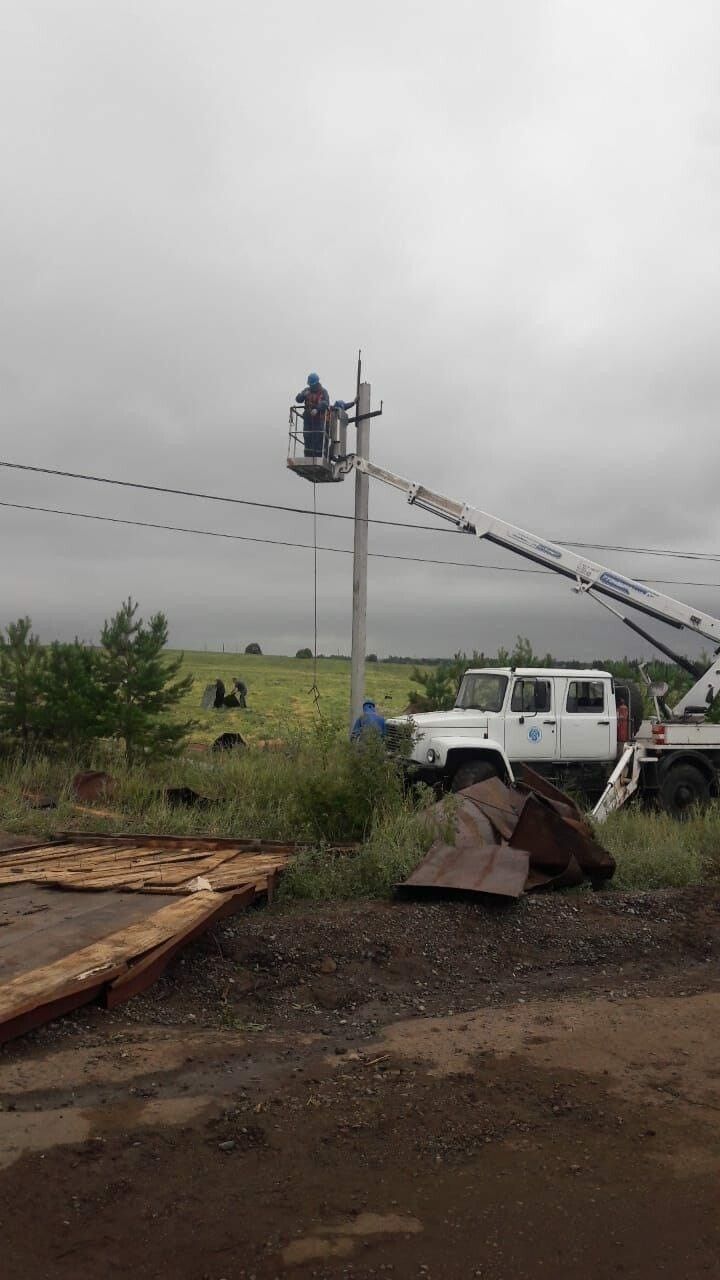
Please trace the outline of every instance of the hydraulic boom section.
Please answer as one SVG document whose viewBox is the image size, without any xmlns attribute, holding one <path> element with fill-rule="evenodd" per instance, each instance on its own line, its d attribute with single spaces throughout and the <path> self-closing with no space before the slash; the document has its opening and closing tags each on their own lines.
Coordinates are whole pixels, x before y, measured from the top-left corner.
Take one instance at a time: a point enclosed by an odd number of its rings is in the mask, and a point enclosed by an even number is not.
<svg viewBox="0 0 720 1280">
<path fill-rule="evenodd" d="M 449 521 L 464 530 L 572 580 L 576 591 L 611 598 L 677 629 L 687 629 L 711 641 L 716 649 L 720 646 L 720 620 L 688 606 L 622 574 L 467 504 L 443 496 L 356 456 L 352 461 L 355 468 L 377 480 L 405 492 L 408 502 Z M 672 710 L 673 719 L 704 714 L 720 691 L 720 663 L 717 655 L 707 672 L 695 667 L 648 635 L 632 620 L 611 609 L 624 623 L 651 641 L 669 656 L 690 671 L 697 681 Z"/>
</svg>

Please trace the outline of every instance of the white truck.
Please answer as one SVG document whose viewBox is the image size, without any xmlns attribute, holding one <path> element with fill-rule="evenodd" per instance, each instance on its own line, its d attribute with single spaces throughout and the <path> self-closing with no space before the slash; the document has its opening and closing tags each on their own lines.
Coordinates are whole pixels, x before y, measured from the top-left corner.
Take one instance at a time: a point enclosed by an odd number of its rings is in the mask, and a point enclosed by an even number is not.
<svg viewBox="0 0 720 1280">
<path fill-rule="evenodd" d="M 665 702 L 666 686 L 649 686 L 656 713 L 645 720 L 636 715 L 637 702 L 630 687 L 627 691 L 631 730 L 630 740 L 618 749 L 617 710 L 620 692 L 609 673 L 595 670 L 549 669 L 487 669 L 466 672 L 453 710 L 389 721 L 389 737 L 412 739 L 407 762 L 428 776 L 459 789 L 493 773 L 513 779 L 513 763 L 522 762 L 565 777 L 579 768 L 602 767 L 605 787 L 592 813 L 601 821 L 636 793 L 651 797 L 678 818 L 720 792 L 720 725 L 708 722 L 707 715 L 720 691 L 720 620 L 573 552 L 467 504 L 436 493 L 355 455 L 340 463 L 405 492 L 409 502 L 455 524 L 461 530 L 490 542 L 570 579 L 575 591 L 589 596 L 692 675 L 692 688 L 671 708 Z M 715 654 L 707 669 L 677 653 L 607 601 L 611 600 L 680 630 L 686 629 L 712 642 Z"/>
<path fill-rule="evenodd" d="M 431 785 L 459 790 L 494 775 L 512 779 L 514 766 L 523 762 L 565 787 L 576 785 L 601 792 L 618 758 L 618 704 L 622 701 L 628 709 L 628 727 L 639 728 L 640 718 L 637 713 L 639 691 L 625 682 L 616 682 L 610 673 L 594 669 L 496 667 L 467 670 L 463 678 L 452 710 L 418 714 L 388 721 L 388 736 L 390 748 L 401 749 L 407 742 L 408 762 L 415 777 Z"/>
</svg>

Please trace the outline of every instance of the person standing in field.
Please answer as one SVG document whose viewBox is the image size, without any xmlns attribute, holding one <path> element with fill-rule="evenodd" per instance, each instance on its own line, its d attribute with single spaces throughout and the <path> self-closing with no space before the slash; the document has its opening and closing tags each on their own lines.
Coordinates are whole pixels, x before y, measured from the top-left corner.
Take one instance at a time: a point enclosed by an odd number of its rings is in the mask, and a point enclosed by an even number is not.
<svg viewBox="0 0 720 1280">
<path fill-rule="evenodd" d="M 326 415 L 329 408 L 329 394 L 322 385 L 318 374 L 312 371 L 308 376 L 306 387 L 296 395 L 296 402 L 304 405 L 303 421 L 304 425 L 304 457 L 321 457 L 323 453 L 326 419 Z"/>
<path fill-rule="evenodd" d="M 387 730 L 385 718 L 376 709 L 376 705 L 373 701 L 368 699 L 363 704 L 362 714 L 356 719 L 351 732 L 351 740 L 356 741 L 377 733 L 381 738 L 385 738 Z"/>
</svg>

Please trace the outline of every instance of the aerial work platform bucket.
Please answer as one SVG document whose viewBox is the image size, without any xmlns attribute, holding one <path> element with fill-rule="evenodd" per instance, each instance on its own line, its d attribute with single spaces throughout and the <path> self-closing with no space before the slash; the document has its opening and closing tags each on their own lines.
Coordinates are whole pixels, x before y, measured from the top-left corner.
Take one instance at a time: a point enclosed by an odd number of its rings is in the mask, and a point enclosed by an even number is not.
<svg viewBox="0 0 720 1280">
<path fill-rule="evenodd" d="M 344 479 L 348 469 L 346 464 L 348 415 L 343 409 L 330 408 L 310 424 L 305 422 L 302 407 L 292 406 L 290 410 L 289 444 L 287 462 L 288 468 L 315 483 L 339 482 Z"/>
</svg>

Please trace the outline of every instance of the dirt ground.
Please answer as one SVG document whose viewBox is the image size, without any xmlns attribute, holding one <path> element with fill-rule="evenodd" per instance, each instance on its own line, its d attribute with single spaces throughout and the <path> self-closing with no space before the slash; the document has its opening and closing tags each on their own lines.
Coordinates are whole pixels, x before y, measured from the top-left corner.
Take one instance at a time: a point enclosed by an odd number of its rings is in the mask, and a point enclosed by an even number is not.
<svg viewBox="0 0 720 1280">
<path fill-rule="evenodd" d="M 472 902 L 373 903 L 266 910 L 231 919 L 185 954 L 150 992 L 117 1011 L 83 1010 L 0 1050 L 0 1216 L 3 1278 L 177 1277 L 181 1280 L 263 1280 L 274 1277 L 481 1277 L 485 1280 L 720 1277 L 720 889 L 647 894 L 591 893 L 526 898 L 507 908 Z"/>
</svg>

